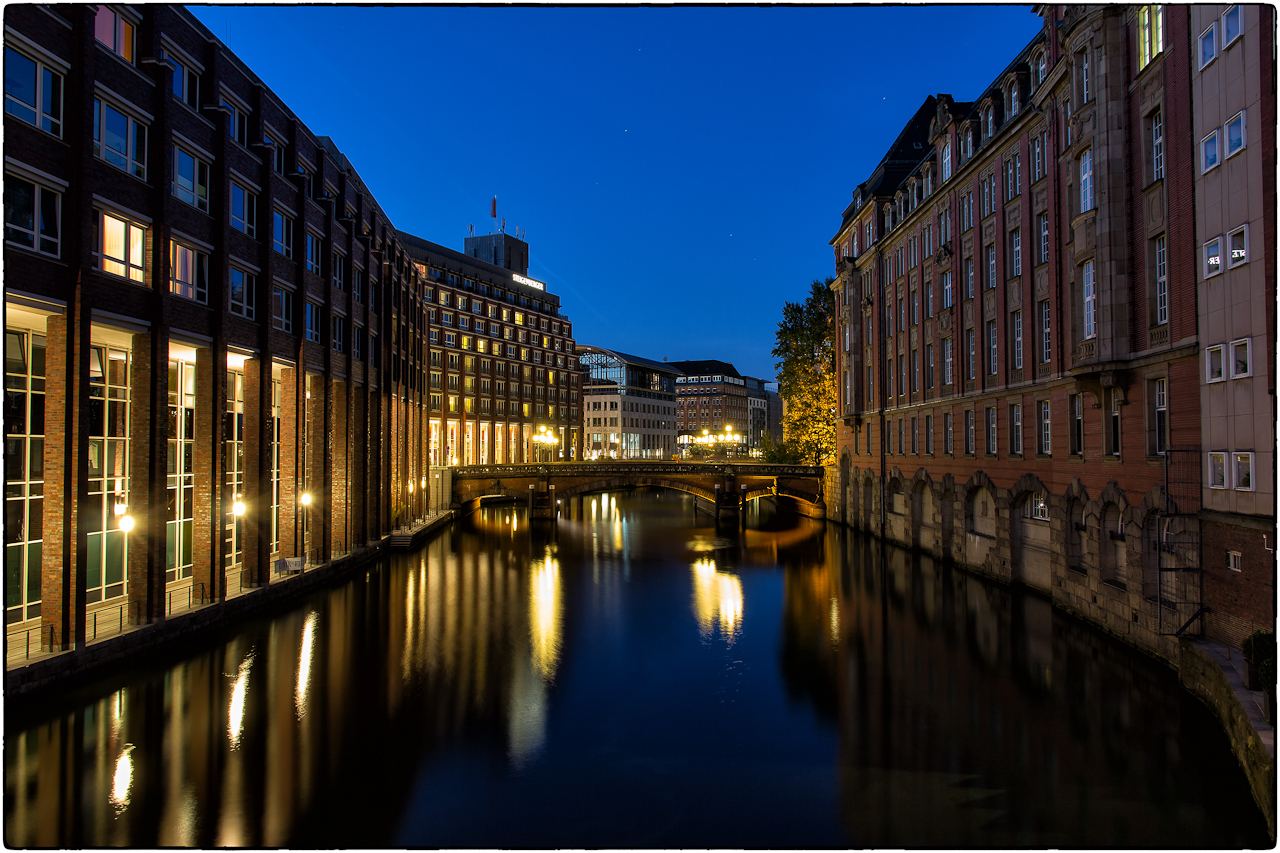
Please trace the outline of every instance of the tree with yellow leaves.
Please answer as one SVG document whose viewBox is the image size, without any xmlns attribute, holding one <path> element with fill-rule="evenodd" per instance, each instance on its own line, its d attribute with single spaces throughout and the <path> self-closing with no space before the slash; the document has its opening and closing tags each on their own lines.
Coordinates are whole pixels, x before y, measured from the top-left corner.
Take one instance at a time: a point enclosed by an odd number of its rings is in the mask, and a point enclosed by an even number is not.
<svg viewBox="0 0 1280 853">
<path fill-rule="evenodd" d="M 812 281 L 809 297 L 803 302 L 785 302 L 772 354 L 775 358 L 780 395 L 784 404 L 782 421 L 785 450 L 779 455 L 795 457 L 810 464 L 826 464 L 834 459 L 836 444 L 836 415 L 837 395 L 834 371 L 834 294 L 830 288 L 832 278 L 825 281 Z"/>
</svg>

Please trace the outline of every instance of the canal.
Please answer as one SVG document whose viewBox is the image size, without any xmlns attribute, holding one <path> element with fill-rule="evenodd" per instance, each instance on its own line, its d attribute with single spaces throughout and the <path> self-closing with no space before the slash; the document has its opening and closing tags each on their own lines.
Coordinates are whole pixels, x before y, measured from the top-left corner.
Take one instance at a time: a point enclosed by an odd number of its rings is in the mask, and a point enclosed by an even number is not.
<svg viewBox="0 0 1280 853">
<path fill-rule="evenodd" d="M 1266 826 L 1217 721 L 1167 667 L 1052 609 L 1046 600 L 863 538 L 848 530 L 761 506 L 744 527 L 717 527 L 678 492 L 646 491 L 588 495 L 568 502 L 555 525 L 531 526 L 521 510 L 487 507 L 410 555 L 398 555 L 271 618 L 239 625 L 211 647 L 101 683 L 64 706 L 5 715 L 5 841 L 8 846 L 500 847 L 743 848 L 778 847 L 1271 847 Z"/>
</svg>

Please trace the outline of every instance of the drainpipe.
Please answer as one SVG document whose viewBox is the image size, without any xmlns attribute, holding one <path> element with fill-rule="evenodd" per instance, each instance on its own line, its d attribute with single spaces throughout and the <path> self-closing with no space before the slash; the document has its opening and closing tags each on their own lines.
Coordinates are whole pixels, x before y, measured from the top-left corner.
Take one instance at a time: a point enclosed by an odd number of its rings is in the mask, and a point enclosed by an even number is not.
<svg viewBox="0 0 1280 853">
<path fill-rule="evenodd" d="M 873 298 L 872 314 L 878 314 L 877 321 L 878 331 L 877 336 L 879 344 L 877 355 L 877 371 L 880 389 L 879 402 L 879 419 L 881 439 L 879 450 L 881 475 L 879 487 L 880 495 L 880 533 L 883 541 L 887 522 L 885 502 L 887 471 L 887 462 L 885 454 L 886 403 L 885 396 L 885 362 L 884 358 L 885 334 L 885 327 L 882 304 L 878 312 L 876 308 L 876 302 Z M 884 256 L 883 243 L 878 240 L 877 253 L 877 280 L 876 285 L 877 295 L 882 295 L 884 287 Z M 884 552 L 883 546 L 881 550 L 883 556 Z"/>
</svg>

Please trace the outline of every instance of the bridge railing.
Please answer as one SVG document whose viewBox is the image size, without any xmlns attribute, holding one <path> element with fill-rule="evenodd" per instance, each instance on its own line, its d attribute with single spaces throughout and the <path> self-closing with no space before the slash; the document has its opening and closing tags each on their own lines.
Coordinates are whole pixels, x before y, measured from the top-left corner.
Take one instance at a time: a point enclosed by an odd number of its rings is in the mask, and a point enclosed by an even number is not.
<svg viewBox="0 0 1280 853">
<path fill-rule="evenodd" d="M 454 467 L 451 472 L 454 478 L 500 477 L 569 476 L 582 476 L 624 474 L 651 474 L 705 476 L 713 475 L 823 477 L 823 466 L 769 464 L 752 462 L 671 462 L 643 460 L 620 461 L 612 460 L 608 462 L 560 462 L 544 464 L 481 465 Z"/>
</svg>

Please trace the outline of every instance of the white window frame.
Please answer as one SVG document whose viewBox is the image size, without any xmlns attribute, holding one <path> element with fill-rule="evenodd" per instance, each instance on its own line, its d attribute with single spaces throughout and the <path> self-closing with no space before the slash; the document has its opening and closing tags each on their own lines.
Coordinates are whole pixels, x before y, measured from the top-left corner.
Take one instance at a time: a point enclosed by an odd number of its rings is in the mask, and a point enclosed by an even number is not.
<svg viewBox="0 0 1280 853">
<path fill-rule="evenodd" d="M 229 112 L 228 128 L 231 139 L 243 146 L 247 146 L 247 128 L 248 110 L 234 102 L 224 94 L 220 99 L 220 106 Z"/>
<path fill-rule="evenodd" d="M 998 339 L 997 324 L 995 320 L 989 320 L 987 324 L 988 330 L 988 376 L 995 376 L 997 373 L 998 359 Z"/>
<path fill-rule="evenodd" d="M 1050 402 L 1046 400 L 1038 401 L 1039 434 L 1038 439 L 1039 455 L 1051 455 L 1051 415 Z"/>
<path fill-rule="evenodd" d="M 113 8 L 104 5 L 99 7 L 97 14 L 99 17 L 105 13 L 110 14 L 112 18 L 113 41 L 110 43 L 104 42 L 97 38 L 97 18 L 95 18 L 94 30 L 95 40 L 123 60 L 131 65 L 135 64 L 137 47 L 137 26 L 135 22 Z"/>
<path fill-rule="evenodd" d="M 964 421 L 965 433 L 965 454 L 971 456 L 976 455 L 976 443 L 974 411 L 967 408 L 964 412 L 965 417 Z"/>
<path fill-rule="evenodd" d="M 1082 273 L 1083 317 L 1083 337 L 1087 340 L 1097 338 L 1096 309 L 1097 300 L 1094 261 L 1090 260 L 1085 262 Z"/>
<path fill-rule="evenodd" d="M 951 308 L 953 303 L 952 296 L 952 272 L 949 269 L 942 274 L 943 293 L 943 310 Z"/>
<path fill-rule="evenodd" d="M 944 412 L 944 427 L 945 453 L 948 455 L 954 455 L 954 438 L 953 415 L 951 412 Z"/>
<path fill-rule="evenodd" d="M 996 409 L 993 405 L 986 408 L 987 455 L 994 456 L 998 454 L 998 434 Z"/>
<path fill-rule="evenodd" d="M 1049 227 L 1047 214 L 1042 214 L 1039 216 L 1040 222 L 1040 263 L 1047 263 L 1049 252 Z"/>
<path fill-rule="evenodd" d="M 1020 371 L 1023 367 L 1023 341 L 1022 318 L 1021 310 L 1018 310 L 1013 313 L 1013 368 Z"/>
<path fill-rule="evenodd" d="M 1208 488 L 1213 489 L 1226 490 L 1228 486 L 1227 479 L 1227 453 L 1222 451 L 1207 453 L 1207 463 L 1206 472 Z"/>
<path fill-rule="evenodd" d="M 304 262 L 306 270 L 318 276 L 322 275 L 322 264 L 324 248 L 324 240 L 322 236 L 308 229 L 304 236 Z"/>
<path fill-rule="evenodd" d="M 1203 69 L 1215 60 L 1219 54 L 1217 36 L 1217 22 L 1215 19 L 1201 34 L 1196 43 L 1197 56 L 1199 64 L 1199 69 Z M 1209 47 L 1209 53 L 1207 58 L 1205 48 L 1207 39 Z"/>
<path fill-rule="evenodd" d="M 31 229 L 22 223 L 11 221 L 11 211 L 6 204 L 4 242 L 37 253 L 56 258 L 60 257 L 61 241 L 61 209 L 62 193 L 27 178 L 11 173 L 5 173 L 5 179 L 9 186 L 19 181 L 32 186 L 32 208 Z M 54 210 L 53 236 L 46 236 L 44 227 L 43 208 L 52 194 Z M 30 245 L 20 240 L 11 239 L 10 235 L 11 231 L 31 238 Z"/>
<path fill-rule="evenodd" d="M 1166 236 L 1162 235 L 1155 240 L 1155 283 L 1156 325 L 1166 325 L 1169 319 L 1168 304 L 1167 257 Z"/>
<path fill-rule="evenodd" d="M 1226 345 L 1219 344 L 1214 346 L 1207 347 L 1205 351 L 1205 383 L 1211 383 L 1226 382 L 1228 371 Z M 1217 363 L 1216 372 L 1214 366 L 1215 356 Z"/>
<path fill-rule="evenodd" d="M 1243 12 L 1241 6 L 1237 4 L 1229 7 L 1221 16 L 1222 26 L 1222 49 L 1225 53 L 1226 48 L 1237 41 L 1243 33 Z M 1228 24 L 1228 17 L 1234 13 L 1236 17 L 1236 31 L 1234 36 L 1231 36 Z"/>
<path fill-rule="evenodd" d="M 1227 268 L 1230 269 L 1248 263 L 1249 257 L 1248 224 L 1244 224 L 1228 233 L 1226 240 L 1226 252 Z M 1240 235 L 1243 247 L 1238 258 L 1233 243 L 1236 235 Z"/>
<path fill-rule="evenodd" d="M 1088 149 L 1081 154 L 1079 161 L 1080 214 L 1094 209 L 1094 200 L 1092 166 L 1092 150 Z"/>
<path fill-rule="evenodd" d="M 1227 367 L 1231 380 L 1252 376 L 1252 350 L 1250 337 L 1231 341 L 1227 354 L 1228 358 Z M 1245 366 L 1243 370 L 1237 371 L 1237 353 L 1241 348 L 1244 352 Z"/>
<path fill-rule="evenodd" d="M 230 313 L 243 317 L 248 320 L 254 320 L 255 316 L 256 294 L 256 275 L 233 264 L 229 266 L 228 279 L 228 309 Z M 242 298 L 237 301 L 232 281 L 237 272 L 242 276 L 243 289 Z"/>
<path fill-rule="evenodd" d="M 1151 147 L 1153 171 L 1153 181 L 1164 179 L 1163 123 L 1161 110 L 1157 109 L 1152 113 L 1150 125 L 1151 129 Z"/>
<path fill-rule="evenodd" d="M 65 79 L 62 71 L 52 67 L 47 63 L 21 50 L 16 49 L 12 44 L 6 44 L 6 76 L 8 52 L 12 52 L 35 64 L 34 96 L 36 104 L 29 104 L 6 91 L 5 96 L 5 113 L 58 138 L 62 138 L 65 91 Z M 57 79 L 56 103 L 54 98 L 50 97 L 49 107 L 57 112 L 56 116 L 45 110 L 45 101 L 53 78 Z M 30 112 L 32 117 L 29 121 L 24 112 Z"/>
<path fill-rule="evenodd" d="M 1221 274 L 1223 270 L 1222 253 L 1223 238 L 1219 236 L 1203 244 L 1202 249 L 1202 272 L 1205 280 Z M 1217 258 L 1216 264 L 1211 268 L 1210 258 Z"/>
<path fill-rule="evenodd" d="M 1009 413 L 1010 423 L 1010 455 L 1022 455 L 1021 414 L 1021 403 L 1014 403 L 1010 405 Z"/>
<path fill-rule="evenodd" d="M 988 273 L 987 280 L 988 284 L 986 289 L 990 290 L 995 289 L 997 281 L 996 248 L 994 244 L 987 245 L 987 263 Z"/>
<path fill-rule="evenodd" d="M 953 371 L 953 337 L 948 337 L 943 339 L 943 361 L 944 385 L 952 385 L 954 376 Z"/>
<path fill-rule="evenodd" d="M 1256 487 L 1254 476 L 1254 452 L 1232 452 L 1232 489 L 1240 491 L 1255 491 Z"/>
<path fill-rule="evenodd" d="M 1202 139 L 1200 155 L 1202 174 L 1206 173 L 1217 167 L 1222 161 L 1219 143 L 1220 130 L 1216 128 Z M 1209 161 L 1212 154 L 1212 162 Z"/>
<path fill-rule="evenodd" d="M 1043 300 L 1041 303 L 1041 363 L 1048 364 L 1051 360 L 1051 312 L 1049 300 Z"/>
<path fill-rule="evenodd" d="M 976 379 L 976 333 L 974 329 L 966 329 L 967 358 L 966 381 L 972 381 Z"/>
<path fill-rule="evenodd" d="M 1226 150 L 1224 159 L 1228 159 L 1246 148 L 1247 144 L 1247 134 L 1246 111 L 1242 110 L 1226 122 L 1224 127 L 1223 138 Z M 1239 145 L 1233 148 L 1231 142 L 1231 127 L 1238 122 L 1240 141 Z"/>
<path fill-rule="evenodd" d="M 1227 560 L 1227 570 L 1233 572 L 1238 573 L 1242 573 L 1242 551 L 1226 550 Z"/>
<path fill-rule="evenodd" d="M 1020 229 L 1016 229 L 1012 232 L 1013 276 L 1017 277 L 1022 275 L 1022 263 L 1021 248 Z"/>
<path fill-rule="evenodd" d="M 1161 377 L 1154 380 L 1153 385 L 1153 405 L 1154 455 L 1163 456 L 1167 448 L 1169 420 L 1168 415 L 1168 389 L 1167 378 Z"/>
<path fill-rule="evenodd" d="M 209 254 L 198 248 L 171 238 L 170 243 L 170 261 L 169 292 L 174 294 L 207 305 L 208 296 Z M 190 254 L 191 281 L 179 278 L 179 271 L 183 265 L 178 262 L 186 253 Z"/>
</svg>

